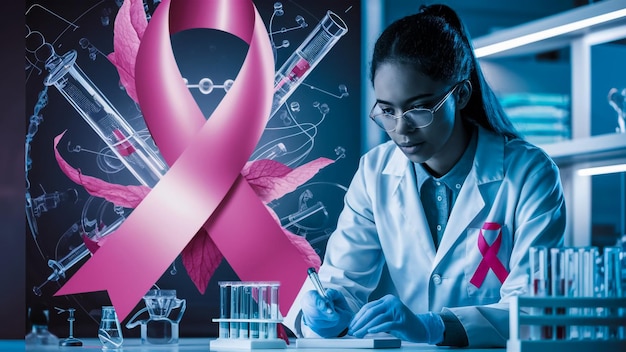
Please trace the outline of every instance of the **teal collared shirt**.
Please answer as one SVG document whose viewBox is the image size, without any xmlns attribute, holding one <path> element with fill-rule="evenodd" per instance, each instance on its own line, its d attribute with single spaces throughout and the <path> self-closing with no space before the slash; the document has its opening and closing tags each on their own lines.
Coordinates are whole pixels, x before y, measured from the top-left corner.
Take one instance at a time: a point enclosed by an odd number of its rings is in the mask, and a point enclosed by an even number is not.
<svg viewBox="0 0 626 352">
<path fill-rule="evenodd" d="M 421 201 L 423 206 L 433 240 L 436 250 L 438 247 L 446 227 L 450 214 L 463 184 L 472 167 L 477 145 L 477 134 L 475 129 L 467 148 L 460 159 L 449 172 L 439 178 L 432 176 L 426 168 L 421 164 L 414 163 L 414 167 Z"/>
</svg>

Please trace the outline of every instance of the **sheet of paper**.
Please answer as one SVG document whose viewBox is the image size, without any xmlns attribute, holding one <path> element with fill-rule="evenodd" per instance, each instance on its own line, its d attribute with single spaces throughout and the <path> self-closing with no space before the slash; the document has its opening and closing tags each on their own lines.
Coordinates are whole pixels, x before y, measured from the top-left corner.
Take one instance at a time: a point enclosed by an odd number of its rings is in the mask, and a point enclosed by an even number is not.
<svg viewBox="0 0 626 352">
<path fill-rule="evenodd" d="M 394 337 L 376 337 L 356 338 L 347 336 L 340 338 L 300 338 L 296 340 L 296 348 L 331 348 L 335 349 L 354 348 L 368 348 L 372 349 L 383 348 L 401 348 L 401 340 Z"/>
</svg>

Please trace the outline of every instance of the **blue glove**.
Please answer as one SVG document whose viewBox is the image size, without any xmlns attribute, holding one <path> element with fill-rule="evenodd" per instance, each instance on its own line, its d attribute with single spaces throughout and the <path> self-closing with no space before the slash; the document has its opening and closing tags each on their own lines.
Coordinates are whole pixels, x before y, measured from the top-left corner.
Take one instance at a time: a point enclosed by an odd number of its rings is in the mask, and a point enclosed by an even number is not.
<svg viewBox="0 0 626 352">
<path fill-rule="evenodd" d="M 322 337 L 326 338 L 333 337 L 337 337 L 345 330 L 353 316 L 353 313 L 348 304 L 344 296 L 338 291 L 334 289 L 326 289 L 326 294 L 329 299 L 328 303 L 316 290 L 306 292 L 301 300 L 301 306 L 303 314 L 303 321 L 306 326 Z"/>
<path fill-rule="evenodd" d="M 438 314 L 429 313 L 416 315 L 395 296 L 388 295 L 378 300 L 370 302 L 363 306 L 355 316 L 350 324 L 348 334 L 361 338 L 370 333 L 376 333 L 385 332 L 406 341 L 434 344 L 443 342 L 444 324 L 442 319 Z"/>
</svg>

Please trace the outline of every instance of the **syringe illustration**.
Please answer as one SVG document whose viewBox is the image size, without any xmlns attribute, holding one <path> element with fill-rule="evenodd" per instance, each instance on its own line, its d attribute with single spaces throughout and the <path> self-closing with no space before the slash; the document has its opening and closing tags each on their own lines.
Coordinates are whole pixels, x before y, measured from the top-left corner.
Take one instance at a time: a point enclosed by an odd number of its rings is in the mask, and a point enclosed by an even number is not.
<svg viewBox="0 0 626 352">
<path fill-rule="evenodd" d="M 53 53 L 46 62 L 46 67 L 50 72 L 43 83 L 48 86 L 55 86 L 59 91 L 107 145 L 116 156 L 141 184 L 152 188 L 165 173 L 168 167 L 159 154 L 149 148 L 146 142 L 140 137 L 138 133 L 120 114 L 84 73 L 76 63 L 76 51 L 72 50 L 61 57 Z"/>
<path fill-rule="evenodd" d="M 84 73 L 76 63 L 76 51 L 72 50 L 62 56 L 56 55 L 50 46 L 51 54 L 46 63 L 46 68 L 51 72 L 44 81 L 45 86 L 55 86 L 62 95 L 76 110 L 105 143 L 135 178 L 142 184 L 149 187 L 153 187 L 169 168 L 158 153 L 151 149 L 141 136 L 121 115 L 93 83 Z M 35 294 L 40 295 L 42 287 L 48 282 L 56 281 L 65 276 L 65 272 L 84 258 L 91 254 L 84 243 L 72 249 L 69 253 L 59 260 L 49 260 L 48 265 L 53 271 L 43 284 L 32 288 Z M 104 229 L 88 234 L 88 238 L 97 239 L 105 237 L 121 225 L 125 218 L 119 218 Z"/>
<path fill-rule="evenodd" d="M 65 273 L 84 258 L 91 254 L 91 253 L 84 242 L 72 249 L 68 254 L 58 260 L 48 259 L 48 265 L 53 271 L 43 283 L 33 288 L 33 292 L 37 295 L 42 295 L 41 288 L 50 282 L 57 281 L 60 279 L 65 277 Z M 123 223 L 124 217 L 120 217 L 105 228 L 92 230 L 87 236 L 89 239 L 94 240 L 104 238 L 118 228 Z M 78 231 L 78 225 L 75 224 L 67 230 L 74 232 Z"/>
<path fill-rule="evenodd" d="M 327 11 L 325 16 L 303 42 L 292 54 L 275 74 L 273 103 L 270 117 L 271 119 L 293 92 L 344 34 L 347 32 L 348 28 L 344 21 L 332 11 Z"/>
</svg>

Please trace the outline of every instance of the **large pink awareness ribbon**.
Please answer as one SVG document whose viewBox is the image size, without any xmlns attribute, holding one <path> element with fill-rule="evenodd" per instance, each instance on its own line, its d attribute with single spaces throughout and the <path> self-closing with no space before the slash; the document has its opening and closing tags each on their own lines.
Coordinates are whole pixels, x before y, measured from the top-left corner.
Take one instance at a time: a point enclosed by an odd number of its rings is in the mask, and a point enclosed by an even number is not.
<svg viewBox="0 0 626 352">
<path fill-rule="evenodd" d="M 269 117 L 273 93 L 274 61 L 268 34 L 252 0 L 164 0 L 157 8 L 142 38 L 137 57 L 135 77 L 139 103 L 151 133 L 163 156 L 171 167 L 167 173 L 99 250 L 67 282 L 55 295 L 107 290 L 120 319 L 124 319 L 180 253 L 200 228 L 204 228 L 242 281 L 281 281 L 280 307 L 285 316 L 306 278 L 307 263 L 302 255 L 291 242 L 240 173 L 259 140 Z M 176 64 L 170 40 L 172 34 L 191 28 L 207 28 L 220 30 L 233 34 L 249 44 L 249 50 L 235 82 L 208 120 L 203 115 L 185 84 Z"/>
<path fill-rule="evenodd" d="M 501 227 L 498 223 L 490 222 L 485 222 L 479 233 L 477 245 L 483 257 L 470 281 L 475 286 L 480 289 L 488 273 L 490 268 L 502 284 L 508 276 L 508 272 L 498 257 L 497 254 L 500 248 L 502 239 L 502 231 Z M 491 246 L 487 243 L 482 230 L 497 230 L 498 234 Z"/>
</svg>

